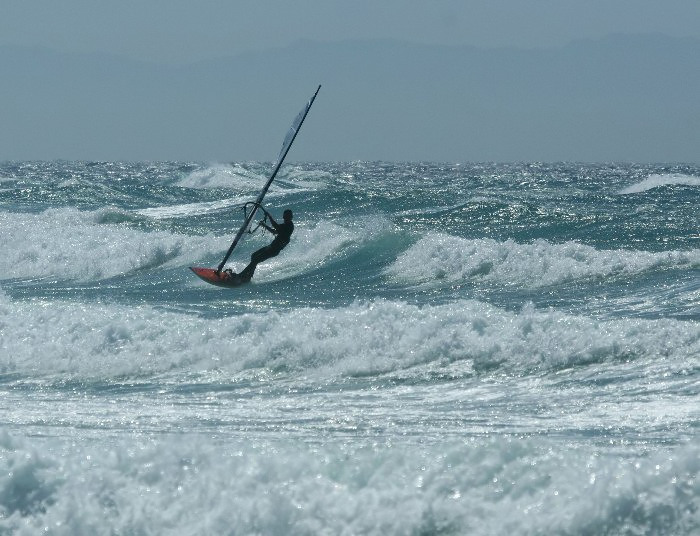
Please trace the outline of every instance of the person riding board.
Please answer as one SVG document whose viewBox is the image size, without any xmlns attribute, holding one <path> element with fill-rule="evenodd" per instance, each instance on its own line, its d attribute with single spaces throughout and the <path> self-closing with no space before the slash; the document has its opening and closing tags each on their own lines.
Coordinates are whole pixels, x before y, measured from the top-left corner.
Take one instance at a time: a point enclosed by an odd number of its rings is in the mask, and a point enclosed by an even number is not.
<svg viewBox="0 0 700 536">
<path fill-rule="evenodd" d="M 264 212 L 271 225 L 267 225 L 264 220 L 259 223 L 275 236 L 274 240 L 268 245 L 254 252 L 248 265 L 239 275 L 242 281 L 250 281 L 258 264 L 270 258 L 277 256 L 284 247 L 286 247 L 294 230 L 293 220 L 293 214 L 290 209 L 286 209 L 283 213 L 283 223 L 277 223 L 270 213 L 262 207 L 260 207 Z"/>
</svg>

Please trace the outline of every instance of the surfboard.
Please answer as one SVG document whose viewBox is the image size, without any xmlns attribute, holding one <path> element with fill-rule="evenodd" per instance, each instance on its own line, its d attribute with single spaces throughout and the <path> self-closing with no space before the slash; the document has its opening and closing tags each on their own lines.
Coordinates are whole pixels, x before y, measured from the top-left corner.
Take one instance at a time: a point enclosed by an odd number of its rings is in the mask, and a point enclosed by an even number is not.
<svg viewBox="0 0 700 536">
<path fill-rule="evenodd" d="M 232 272 L 226 271 L 217 272 L 217 269 L 202 267 L 190 267 L 191 270 L 199 277 L 206 282 L 217 286 L 230 288 L 233 287 L 237 287 L 245 283 L 249 282 L 249 279 L 242 279 L 239 275 Z"/>
</svg>

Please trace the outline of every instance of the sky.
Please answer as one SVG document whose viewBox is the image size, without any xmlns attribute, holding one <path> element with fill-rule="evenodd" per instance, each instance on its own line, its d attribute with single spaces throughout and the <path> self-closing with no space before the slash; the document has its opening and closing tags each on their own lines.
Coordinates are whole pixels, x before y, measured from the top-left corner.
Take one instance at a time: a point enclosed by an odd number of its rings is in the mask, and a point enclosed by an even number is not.
<svg viewBox="0 0 700 536">
<path fill-rule="evenodd" d="M 252 0 L 126 0 L 97 2 L 93 0 L 0 0 L 0 44 L 41 46 L 69 52 L 103 52 L 152 61 L 176 64 L 285 46 L 301 38 L 328 41 L 386 38 L 426 44 L 469 45 L 484 47 L 542 47 L 559 46 L 577 39 L 597 39 L 613 33 L 659 33 L 679 37 L 700 37 L 700 2 L 696 0 L 496 0 Z"/>
<path fill-rule="evenodd" d="M 620 106 L 602 102 L 589 106 L 599 117 L 579 110 L 561 114 L 532 93 L 520 106 L 538 103 L 539 109 L 517 110 L 517 90 L 506 95 L 512 102 L 480 108 L 475 95 L 465 95 L 468 105 L 456 111 L 457 97 L 443 86 L 426 87 L 426 79 L 401 96 L 403 81 L 380 74 L 380 83 L 391 86 L 394 95 L 378 90 L 375 103 L 372 88 L 351 87 L 356 80 L 310 80 L 261 92 L 238 84 L 235 99 L 227 95 L 207 96 L 208 86 L 184 83 L 172 100 L 184 104 L 182 108 L 151 113 L 147 100 L 157 92 L 155 78 L 149 95 L 137 93 L 144 83 L 127 87 L 128 94 L 116 94 L 112 116 L 87 88 L 83 81 L 60 80 L 60 74 L 23 86 L 22 69 L 8 52 L 6 63 L 15 69 L 4 75 L 18 78 L 0 91 L 8 104 L 0 113 L 0 159 L 193 159 L 198 160 L 257 159 L 270 152 L 271 141 L 263 134 L 273 128 L 272 140 L 282 136 L 277 115 L 291 118 L 319 82 L 325 85 L 314 113 L 324 115 L 309 135 L 315 145 L 298 148 L 298 158 L 346 160 L 361 159 L 420 160 L 639 160 L 647 155 L 655 160 L 700 160 L 693 148 L 700 137 L 700 110 L 686 94 L 676 99 L 683 86 L 695 88 L 696 79 L 667 81 L 672 91 L 666 96 L 660 87 L 645 106 L 657 112 L 645 122 L 637 116 L 645 103 L 624 102 L 629 80 L 622 80 L 617 96 Z M 330 45 L 382 39 L 414 44 L 532 51 L 554 49 L 582 40 L 599 40 L 611 35 L 655 35 L 700 40 L 700 0 L 301 0 L 217 0 L 110 0 L 0 0 L 0 47 L 28 47 L 73 55 L 101 54 L 176 68 L 292 47 L 301 40 Z M 437 111 L 423 114 L 421 128 L 415 129 L 405 117 L 422 107 L 418 85 Z M 133 132 L 129 132 L 129 97 L 140 114 L 138 150 Z M 222 73 L 222 83 L 233 85 L 248 72 Z M 577 138 L 552 134 L 553 120 L 560 131 L 579 130 Z M 461 122 L 472 126 L 461 145 L 455 139 L 463 135 Z M 581 104 L 574 92 L 560 106 Z M 344 132 L 328 133 L 338 123 L 348 124 Z M 518 84 L 517 72 L 503 83 Z M 609 138 L 598 136 L 596 129 L 607 131 Z M 640 144 L 633 138 L 640 131 L 644 137 Z M 103 125 L 95 125 L 97 115 L 103 115 Z M 53 99 L 48 93 L 54 85 L 58 88 Z M 598 95 L 593 87 L 583 98 Z M 700 70 L 693 61 L 687 71 Z M 439 107 L 449 101 L 453 109 Z M 220 63 L 222 69 L 235 65 Z"/>
</svg>

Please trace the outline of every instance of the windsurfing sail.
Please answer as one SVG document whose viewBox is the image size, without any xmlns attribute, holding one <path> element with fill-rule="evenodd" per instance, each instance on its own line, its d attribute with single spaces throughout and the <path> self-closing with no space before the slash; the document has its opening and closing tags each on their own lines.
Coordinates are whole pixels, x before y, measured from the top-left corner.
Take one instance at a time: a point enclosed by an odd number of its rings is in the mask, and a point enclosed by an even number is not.
<svg viewBox="0 0 700 536">
<path fill-rule="evenodd" d="M 322 85 L 319 85 L 316 91 L 304 108 L 300 111 L 286 135 L 281 149 L 275 164 L 274 170 L 256 199 L 253 205 L 253 209 L 247 215 L 244 222 L 238 231 L 224 258 L 216 270 L 217 273 L 221 271 L 241 238 L 252 221 L 268 190 L 284 161 L 311 107 Z"/>
</svg>

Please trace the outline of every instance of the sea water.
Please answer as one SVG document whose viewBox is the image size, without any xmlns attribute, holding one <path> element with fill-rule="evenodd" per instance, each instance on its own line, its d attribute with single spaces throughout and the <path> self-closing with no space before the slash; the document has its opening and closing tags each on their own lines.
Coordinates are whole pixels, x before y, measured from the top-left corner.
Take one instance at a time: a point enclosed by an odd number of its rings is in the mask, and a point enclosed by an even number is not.
<svg viewBox="0 0 700 536">
<path fill-rule="evenodd" d="M 251 284 L 230 290 L 211 286 L 196 278 L 188 266 L 218 266 L 243 218 L 241 204 L 254 199 L 270 173 L 271 164 L 8 162 L 0 164 L 0 534 L 119 535 L 358 534 L 583 535 L 700 534 L 700 167 L 691 165 L 559 164 L 308 163 L 284 166 L 264 202 L 275 218 L 291 207 L 296 228 L 290 244 L 280 255 L 260 265 Z M 228 264 L 240 271 L 253 251 L 273 239 L 259 230 L 243 239 Z"/>
</svg>

